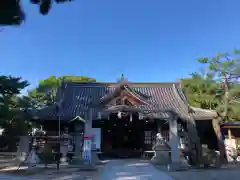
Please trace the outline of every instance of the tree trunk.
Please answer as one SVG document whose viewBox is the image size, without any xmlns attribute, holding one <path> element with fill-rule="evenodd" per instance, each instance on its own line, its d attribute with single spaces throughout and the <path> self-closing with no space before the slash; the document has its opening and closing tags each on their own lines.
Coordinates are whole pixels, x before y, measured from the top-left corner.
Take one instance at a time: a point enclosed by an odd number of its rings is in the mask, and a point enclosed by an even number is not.
<svg viewBox="0 0 240 180">
<path fill-rule="evenodd" d="M 224 87 L 225 91 L 224 98 L 224 120 L 226 121 L 228 117 L 228 112 L 229 98 L 229 94 L 228 96 L 229 92 L 228 81 L 226 77 L 224 77 Z"/>
<path fill-rule="evenodd" d="M 213 127 L 217 138 L 219 151 L 220 153 L 220 163 L 223 164 L 227 162 L 226 159 L 225 153 L 226 155 L 225 147 L 221 131 L 219 123 L 220 122 L 220 118 L 218 117 L 217 117 L 213 119 L 212 122 Z"/>
<path fill-rule="evenodd" d="M 196 165 L 199 164 L 197 165 L 201 164 L 202 156 L 202 148 L 199 136 L 198 137 L 198 133 L 196 127 L 195 121 L 191 112 L 190 114 L 189 112 L 188 132 L 189 144 L 189 148 L 190 152 L 194 154 L 195 155 L 194 160 Z"/>
</svg>

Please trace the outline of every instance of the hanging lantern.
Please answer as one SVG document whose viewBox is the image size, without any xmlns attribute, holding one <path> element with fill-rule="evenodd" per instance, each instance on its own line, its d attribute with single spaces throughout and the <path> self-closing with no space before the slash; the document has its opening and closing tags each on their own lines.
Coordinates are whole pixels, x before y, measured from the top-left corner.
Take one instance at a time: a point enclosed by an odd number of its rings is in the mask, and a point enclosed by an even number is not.
<svg viewBox="0 0 240 180">
<path fill-rule="evenodd" d="M 102 112 L 98 112 L 98 114 L 97 118 L 100 119 L 102 118 L 101 113 Z"/>
<path fill-rule="evenodd" d="M 120 120 L 122 117 L 122 112 L 119 111 L 117 115 Z"/>
<path fill-rule="evenodd" d="M 130 114 L 130 122 L 132 122 L 132 114 Z"/>
<path fill-rule="evenodd" d="M 142 114 L 139 113 L 139 120 L 142 120 L 143 118 Z"/>
</svg>

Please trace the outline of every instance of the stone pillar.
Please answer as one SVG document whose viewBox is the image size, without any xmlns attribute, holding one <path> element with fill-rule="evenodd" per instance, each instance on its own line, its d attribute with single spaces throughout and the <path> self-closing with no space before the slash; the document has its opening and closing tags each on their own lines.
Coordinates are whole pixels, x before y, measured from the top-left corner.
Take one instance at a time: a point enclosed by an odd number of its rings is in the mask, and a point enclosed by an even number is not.
<svg viewBox="0 0 240 180">
<path fill-rule="evenodd" d="M 82 153 L 81 155 L 82 149 L 82 140 L 83 142 L 82 134 L 76 134 L 75 137 L 75 146 L 74 155 L 81 158 L 82 160 Z"/>
<path fill-rule="evenodd" d="M 74 156 L 72 160 L 72 164 L 77 165 L 81 165 L 83 164 L 82 153 L 83 137 L 83 133 L 82 135 L 83 129 L 83 124 L 79 122 L 75 122 L 74 125 L 75 129 L 74 129 L 75 145 L 74 152 Z"/>
<path fill-rule="evenodd" d="M 83 124 L 79 123 L 81 122 L 77 122 L 73 125 L 75 126 L 75 130 L 74 134 L 75 138 L 75 150 L 74 152 L 75 156 L 81 156 L 83 141 L 83 133 L 82 135 L 83 131 Z"/>
<path fill-rule="evenodd" d="M 177 118 L 176 116 L 172 116 L 172 117 L 169 121 L 169 139 L 170 137 L 169 143 L 171 147 L 171 158 L 170 169 L 172 170 L 176 170 L 180 168 L 180 156 L 179 141 L 177 125 Z"/>
<path fill-rule="evenodd" d="M 85 126 L 84 131 L 84 136 L 91 136 L 92 134 L 92 110 L 90 107 L 90 110 L 89 110 L 87 115 L 86 118 Z"/>
<path fill-rule="evenodd" d="M 60 161 L 62 164 L 66 164 L 68 160 L 67 156 L 68 150 L 69 141 L 68 128 L 64 128 L 64 130 L 61 136 L 60 147 L 60 152 L 62 155 Z"/>
<path fill-rule="evenodd" d="M 60 161 L 62 164 L 68 163 L 67 162 L 67 158 L 68 146 L 64 144 L 64 143 L 63 141 L 60 145 L 60 151 L 62 155 Z"/>
<path fill-rule="evenodd" d="M 89 112 L 88 117 L 85 124 L 85 131 L 84 136 L 92 137 L 93 136 L 92 123 L 93 118 L 92 117 L 92 108 L 90 108 L 88 114 Z M 91 143 L 91 164 L 94 165 L 98 164 L 100 162 L 96 152 L 96 145 Z"/>
<path fill-rule="evenodd" d="M 85 117 L 85 122 L 84 133 L 84 137 L 91 137 L 92 135 L 92 109 L 90 108 Z M 84 152 L 85 144 L 86 146 L 89 142 L 89 139 L 84 139 L 83 148 L 83 152 L 82 156 L 85 156 Z M 90 165 L 89 163 L 85 163 L 86 166 L 87 164 L 87 168 L 91 168 L 93 164 L 92 160 L 92 156 L 91 158 L 90 156 Z M 92 144 L 91 142 L 88 148 L 90 148 L 90 152 L 91 150 L 91 144 Z M 89 155 L 91 156 L 93 154 Z"/>
</svg>

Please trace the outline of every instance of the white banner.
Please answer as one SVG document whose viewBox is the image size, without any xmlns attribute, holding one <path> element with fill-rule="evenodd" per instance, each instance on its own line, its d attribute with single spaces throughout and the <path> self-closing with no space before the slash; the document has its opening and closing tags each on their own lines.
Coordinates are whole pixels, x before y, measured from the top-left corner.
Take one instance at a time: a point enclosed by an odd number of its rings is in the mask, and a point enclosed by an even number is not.
<svg viewBox="0 0 240 180">
<path fill-rule="evenodd" d="M 89 138 L 84 138 L 83 153 L 83 158 L 86 162 L 91 163 L 91 139 Z"/>
</svg>

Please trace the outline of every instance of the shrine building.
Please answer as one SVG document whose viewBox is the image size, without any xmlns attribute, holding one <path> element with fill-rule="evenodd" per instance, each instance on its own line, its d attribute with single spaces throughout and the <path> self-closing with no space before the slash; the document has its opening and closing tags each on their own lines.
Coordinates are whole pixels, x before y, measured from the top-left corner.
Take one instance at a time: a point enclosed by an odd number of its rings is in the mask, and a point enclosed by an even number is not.
<svg viewBox="0 0 240 180">
<path fill-rule="evenodd" d="M 212 126 L 212 119 L 217 114 L 213 111 L 200 109 L 200 108 L 189 107 L 185 96 L 181 87 L 181 82 L 165 83 L 140 83 L 130 82 L 123 78 L 119 81 L 114 83 L 100 83 L 96 82 L 92 83 L 76 82 L 63 82 L 57 93 L 57 103 L 41 110 L 37 114 L 38 119 L 46 130 L 50 132 L 57 131 L 58 125 L 60 119 L 62 132 L 68 126 L 68 132 L 74 132 L 74 123 L 68 123 L 73 119 L 78 119 L 82 120 L 81 131 L 83 134 L 87 121 L 90 128 L 89 134 L 94 134 L 96 148 L 101 152 L 109 155 L 116 156 L 122 153 L 131 156 L 137 156 L 141 152 L 151 150 L 156 138 L 156 133 L 160 132 L 167 141 L 169 141 L 169 121 L 174 117 L 177 123 L 177 135 L 180 139 L 180 148 L 184 149 L 188 149 L 190 145 L 188 126 L 190 122 L 196 125 L 197 131 L 200 138 L 201 144 L 205 144 L 212 149 L 217 149 L 217 139 Z"/>
</svg>

